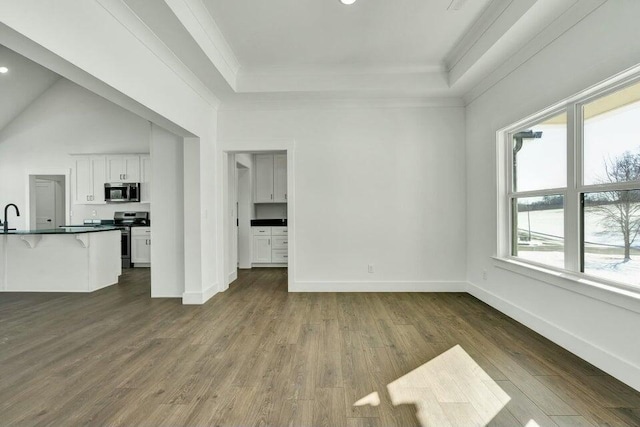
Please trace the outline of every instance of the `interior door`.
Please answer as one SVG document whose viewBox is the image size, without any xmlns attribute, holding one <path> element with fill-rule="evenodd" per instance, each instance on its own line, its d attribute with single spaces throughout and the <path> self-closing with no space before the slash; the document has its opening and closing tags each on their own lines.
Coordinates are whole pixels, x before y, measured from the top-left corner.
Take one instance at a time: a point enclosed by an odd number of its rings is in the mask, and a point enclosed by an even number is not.
<svg viewBox="0 0 640 427">
<path fill-rule="evenodd" d="M 56 195 L 55 182 L 47 180 L 41 180 L 39 178 L 36 182 L 36 229 L 50 229 L 55 228 L 57 223 L 56 214 Z"/>
</svg>

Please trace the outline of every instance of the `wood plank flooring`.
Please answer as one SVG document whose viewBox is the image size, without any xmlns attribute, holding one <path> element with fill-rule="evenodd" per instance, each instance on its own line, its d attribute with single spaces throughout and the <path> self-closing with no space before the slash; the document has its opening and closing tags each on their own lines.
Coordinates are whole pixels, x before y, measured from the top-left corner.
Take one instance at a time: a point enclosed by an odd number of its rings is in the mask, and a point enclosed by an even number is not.
<svg viewBox="0 0 640 427">
<path fill-rule="evenodd" d="M 151 299 L 148 269 L 127 270 L 118 285 L 90 294 L 0 294 L 0 425 L 119 425 L 338 426 L 363 427 L 425 425 L 438 426 L 640 426 L 640 394 L 528 329 L 466 294 L 287 294 L 285 269 L 257 269 L 240 272 L 238 282 L 203 306 L 182 306 L 180 300 Z"/>
</svg>

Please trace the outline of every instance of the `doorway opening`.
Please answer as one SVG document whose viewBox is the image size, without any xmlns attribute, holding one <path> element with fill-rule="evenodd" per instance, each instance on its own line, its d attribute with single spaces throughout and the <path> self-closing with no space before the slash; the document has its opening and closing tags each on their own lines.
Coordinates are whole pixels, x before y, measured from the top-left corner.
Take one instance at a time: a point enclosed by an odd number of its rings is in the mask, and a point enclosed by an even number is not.
<svg viewBox="0 0 640 427">
<path fill-rule="evenodd" d="M 69 205 L 68 201 L 69 187 L 69 183 L 67 174 L 29 174 L 28 185 L 28 199 L 27 220 L 28 228 L 36 230 L 53 229 L 66 225 L 69 217 Z"/>
<path fill-rule="evenodd" d="M 226 288 L 238 278 L 238 270 L 246 270 L 256 268 L 282 268 L 290 285 L 292 279 L 289 272 L 293 266 L 293 183 L 292 164 L 293 154 L 290 149 L 258 150 L 223 151 L 225 190 L 224 202 L 225 244 Z"/>
</svg>

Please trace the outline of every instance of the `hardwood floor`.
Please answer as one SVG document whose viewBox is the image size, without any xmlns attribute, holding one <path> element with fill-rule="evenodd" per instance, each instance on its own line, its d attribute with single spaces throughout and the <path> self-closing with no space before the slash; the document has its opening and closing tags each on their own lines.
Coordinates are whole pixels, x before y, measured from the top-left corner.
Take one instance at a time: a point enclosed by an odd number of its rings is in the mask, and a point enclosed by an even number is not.
<svg viewBox="0 0 640 427">
<path fill-rule="evenodd" d="M 218 425 L 339 426 L 360 427 L 424 425 L 640 426 L 640 394 L 467 294 L 287 294 L 285 269 L 257 269 L 240 272 L 238 282 L 203 306 L 182 306 L 179 300 L 150 300 L 148 269 L 126 270 L 120 284 L 91 294 L 0 294 L 0 425 Z"/>
</svg>

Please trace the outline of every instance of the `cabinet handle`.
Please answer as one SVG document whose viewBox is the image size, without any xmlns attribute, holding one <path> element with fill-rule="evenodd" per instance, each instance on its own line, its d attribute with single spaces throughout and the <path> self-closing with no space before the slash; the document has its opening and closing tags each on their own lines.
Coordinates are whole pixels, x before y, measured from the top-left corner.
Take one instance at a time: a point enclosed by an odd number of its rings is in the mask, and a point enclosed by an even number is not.
<svg viewBox="0 0 640 427">
<path fill-rule="evenodd" d="M 268 245 L 271 245 L 271 239 L 268 239 Z"/>
<path fill-rule="evenodd" d="M 285 200 L 287 200 L 288 195 L 285 193 Z"/>
<path fill-rule="evenodd" d="M 273 194 L 271 194 L 271 198 L 273 201 Z"/>
<path fill-rule="evenodd" d="M 288 241 L 283 241 L 283 244 L 288 244 Z"/>
<path fill-rule="evenodd" d="M 288 255 L 283 255 L 283 258 L 288 258 Z"/>
<path fill-rule="evenodd" d="M 89 201 L 89 197 L 87 194 L 86 199 L 88 201 Z"/>
</svg>

